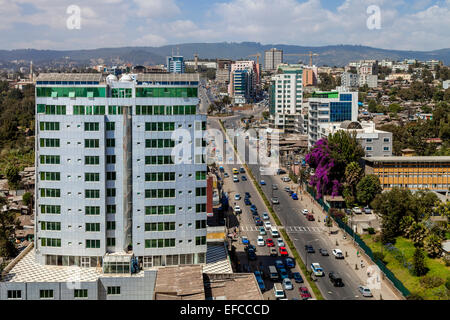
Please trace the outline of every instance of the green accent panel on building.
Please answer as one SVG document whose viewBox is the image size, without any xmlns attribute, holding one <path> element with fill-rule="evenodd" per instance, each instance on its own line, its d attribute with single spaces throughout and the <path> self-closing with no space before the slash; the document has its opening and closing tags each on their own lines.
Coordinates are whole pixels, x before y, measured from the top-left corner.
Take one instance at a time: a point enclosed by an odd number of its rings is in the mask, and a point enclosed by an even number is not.
<svg viewBox="0 0 450 320">
<path fill-rule="evenodd" d="M 91 88 L 85 87 L 36 87 L 36 93 L 37 97 L 64 97 L 71 98 L 82 97 L 86 98 L 91 97 L 97 98 L 102 98 L 106 97 L 106 87 L 89 87 Z"/>
<path fill-rule="evenodd" d="M 136 98 L 198 98 L 198 88 L 147 88 L 137 87 L 136 90 Z"/>
<path fill-rule="evenodd" d="M 312 93 L 312 98 L 326 98 L 330 99 L 335 98 L 339 98 L 339 92 L 316 92 Z"/>
</svg>

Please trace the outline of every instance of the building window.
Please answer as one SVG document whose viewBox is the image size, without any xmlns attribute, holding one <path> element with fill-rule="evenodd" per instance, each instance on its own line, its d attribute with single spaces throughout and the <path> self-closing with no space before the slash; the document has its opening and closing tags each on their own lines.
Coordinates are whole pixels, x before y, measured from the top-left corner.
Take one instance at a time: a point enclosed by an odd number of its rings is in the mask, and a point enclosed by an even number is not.
<svg viewBox="0 0 450 320">
<path fill-rule="evenodd" d="M 20 290 L 8 290 L 7 295 L 8 299 L 21 299 L 22 297 L 22 291 Z"/>
<path fill-rule="evenodd" d="M 196 244 L 197 246 L 202 245 L 206 245 L 206 236 L 202 236 L 200 237 L 196 237 Z"/>
<path fill-rule="evenodd" d="M 108 172 L 106 173 L 107 179 L 108 181 L 112 181 L 116 180 L 116 172 Z"/>
<path fill-rule="evenodd" d="M 41 246 L 44 247 L 61 247 L 61 239 L 45 238 L 41 238 Z"/>
<path fill-rule="evenodd" d="M 206 180 L 206 171 L 197 171 L 196 174 L 196 180 Z"/>
<path fill-rule="evenodd" d="M 47 139 L 41 138 L 40 141 L 40 147 L 44 148 L 45 147 L 60 147 L 60 139 Z"/>
<path fill-rule="evenodd" d="M 107 194 L 106 196 L 109 197 L 116 197 L 116 189 L 114 188 L 108 188 L 107 190 L 106 188 Z"/>
<path fill-rule="evenodd" d="M 386 151 L 390 151 L 390 147 L 384 147 L 383 150 Z"/>
<path fill-rule="evenodd" d="M 61 223 L 59 222 L 51 222 L 41 221 L 41 230 L 56 231 L 60 231 L 61 229 Z"/>
<path fill-rule="evenodd" d="M 175 214 L 175 207 L 174 205 L 170 205 L 168 206 L 146 206 L 145 209 L 145 214 L 148 215 L 171 215 Z"/>
<path fill-rule="evenodd" d="M 54 290 L 40 290 L 40 299 L 53 299 L 54 297 Z"/>
<path fill-rule="evenodd" d="M 175 172 L 161 172 L 157 173 L 153 172 L 154 173 L 145 173 L 145 181 L 148 182 L 160 182 L 175 181 Z"/>
<path fill-rule="evenodd" d="M 100 240 L 86 240 L 86 248 L 100 248 Z"/>
<path fill-rule="evenodd" d="M 99 131 L 99 123 L 97 122 L 87 122 L 85 123 L 84 124 L 84 130 L 87 131 Z"/>
<path fill-rule="evenodd" d="M 99 160 L 100 160 L 99 156 L 85 156 L 85 165 L 99 165 Z"/>
<path fill-rule="evenodd" d="M 60 189 L 49 189 L 44 188 L 40 189 L 40 196 L 43 198 L 47 197 L 54 198 L 59 198 L 60 196 Z"/>
<path fill-rule="evenodd" d="M 107 221 L 107 230 L 116 230 L 116 222 L 114 221 Z"/>
<path fill-rule="evenodd" d="M 98 173 L 85 173 L 85 181 L 88 182 L 99 182 L 100 180 L 100 174 Z"/>
<path fill-rule="evenodd" d="M 39 123 L 40 127 L 40 130 L 43 131 L 59 131 L 60 129 L 60 123 L 58 122 L 41 122 Z"/>
<path fill-rule="evenodd" d="M 114 131 L 115 129 L 115 122 L 106 122 L 106 131 Z"/>
<path fill-rule="evenodd" d="M 174 198 L 176 197 L 175 193 L 175 189 L 148 189 L 146 190 L 145 191 L 145 198 Z"/>
<path fill-rule="evenodd" d="M 85 190 L 85 198 L 90 199 L 99 199 L 100 197 L 100 190 L 91 190 L 87 189 L 89 190 Z"/>
<path fill-rule="evenodd" d="M 196 213 L 206 213 L 206 204 L 196 204 Z"/>
<path fill-rule="evenodd" d="M 109 164 L 115 164 L 116 162 L 116 156 L 114 155 L 107 155 L 106 158 L 106 163 Z"/>
<path fill-rule="evenodd" d="M 115 247 L 116 243 L 116 238 L 107 238 L 107 246 L 110 247 Z"/>
<path fill-rule="evenodd" d="M 107 289 L 107 295 L 120 295 L 120 286 L 108 286 Z"/>
<path fill-rule="evenodd" d="M 174 163 L 173 157 L 171 156 L 146 156 L 145 159 L 145 164 L 148 165 L 173 165 Z"/>
<path fill-rule="evenodd" d="M 61 212 L 61 206 L 57 205 L 42 205 L 40 206 L 41 210 L 41 214 L 60 214 Z"/>
<path fill-rule="evenodd" d="M 99 148 L 99 139 L 85 139 L 85 148 Z"/>
<path fill-rule="evenodd" d="M 196 196 L 199 197 L 206 196 L 206 187 L 202 187 L 204 188 L 196 188 Z"/>
<path fill-rule="evenodd" d="M 373 139 L 369 138 L 367 138 L 366 141 L 366 143 L 372 143 L 373 141 Z"/>
<path fill-rule="evenodd" d="M 145 242 L 145 248 L 160 248 L 171 247 L 175 247 L 175 245 L 176 239 L 172 238 L 170 239 L 146 239 Z"/>
<path fill-rule="evenodd" d="M 108 211 L 105 213 L 110 214 L 116 214 L 116 205 L 107 205 L 106 210 Z"/>
<path fill-rule="evenodd" d="M 206 225 L 207 221 L 205 220 L 197 220 L 196 223 L 196 229 L 206 229 Z"/>
<path fill-rule="evenodd" d="M 368 146 L 366 147 L 366 151 L 372 151 L 373 148 Z"/>
<path fill-rule="evenodd" d="M 157 223 L 145 223 L 145 231 L 148 232 L 152 232 L 171 231 L 175 231 L 175 222 L 161 222 Z"/>
<path fill-rule="evenodd" d="M 74 289 L 74 298 L 88 298 L 88 289 Z"/>
<path fill-rule="evenodd" d="M 40 179 L 43 181 L 60 181 L 60 172 L 40 172 Z"/>
<path fill-rule="evenodd" d="M 115 148 L 115 139 L 106 139 L 106 147 L 111 148 Z"/>
<path fill-rule="evenodd" d="M 98 206 L 86 206 L 85 209 L 85 214 L 88 215 L 100 215 L 100 207 Z"/>
<path fill-rule="evenodd" d="M 85 226 L 85 231 L 88 232 L 100 232 L 100 223 L 86 223 Z"/>
<path fill-rule="evenodd" d="M 43 164 L 60 164 L 60 156 L 48 155 L 41 155 L 40 158 L 40 163 Z"/>
<path fill-rule="evenodd" d="M 390 141 L 390 138 L 384 138 L 384 142 L 387 143 L 391 142 Z"/>
</svg>

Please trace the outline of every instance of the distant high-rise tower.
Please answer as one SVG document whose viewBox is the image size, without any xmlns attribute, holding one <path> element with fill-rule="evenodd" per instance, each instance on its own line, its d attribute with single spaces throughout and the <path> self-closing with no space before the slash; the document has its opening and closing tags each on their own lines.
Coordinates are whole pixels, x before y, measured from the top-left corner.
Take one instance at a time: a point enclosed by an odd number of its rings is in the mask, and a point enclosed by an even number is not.
<svg viewBox="0 0 450 320">
<path fill-rule="evenodd" d="M 167 57 L 167 71 L 170 73 L 175 73 L 180 74 L 185 73 L 185 68 L 184 57 L 179 55 L 175 56 L 173 55 L 169 57 Z"/>
<path fill-rule="evenodd" d="M 272 49 L 265 51 L 265 55 L 264 68 L 265 71 L 275 71 L 278 65 L 282 64 L 283 62 L 283 51 L 275 48 L 272 48 Z"/>
</svg>

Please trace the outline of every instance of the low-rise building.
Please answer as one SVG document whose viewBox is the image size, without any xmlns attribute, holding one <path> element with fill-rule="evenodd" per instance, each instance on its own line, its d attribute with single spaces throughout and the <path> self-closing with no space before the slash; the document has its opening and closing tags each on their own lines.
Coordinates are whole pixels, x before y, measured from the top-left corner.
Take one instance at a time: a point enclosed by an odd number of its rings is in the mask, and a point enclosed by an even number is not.
<svg viewBox="0 0 450 320">
<path fill-rule="evenodd" d="M 450 184 L 450 156 L 406 156 L 401 157 L 367 157 L 363 158 L 365 165 L 365 174 L 373 174 L 379 177 L 383 190 L 389 190 L 395 187 L 407 188 L 413 190 L 429 190 L 445 194 L 449 192 Z"/>
</svg>

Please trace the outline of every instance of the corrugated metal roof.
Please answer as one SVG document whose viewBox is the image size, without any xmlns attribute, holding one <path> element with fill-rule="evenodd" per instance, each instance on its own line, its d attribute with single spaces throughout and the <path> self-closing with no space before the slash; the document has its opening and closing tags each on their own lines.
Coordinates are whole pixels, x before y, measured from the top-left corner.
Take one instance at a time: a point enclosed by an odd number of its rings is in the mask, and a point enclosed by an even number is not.
<svg viewBox="0 0 450 320">
<path fill-rule="evenodd" d="M 179 74 L 169 73 L 167 74 L 138 74 L 137 77 L 137 81 L 140 82 L 161 82 L 166 81 L 164 82 L 171 81 L 199 81 L 200 79 L 198 74 L 189 73 L 183 74 Z"/>
<path fill-rule="evenodd" d="M 39 75 L 36 81 L 80 81 L 97 82 L 101 82 L 102 78 L 102 74 L 98 73 L 99 74 L 85 73 L 44 73 Z"/>
<path fill-rule="evenodd" d="M 450 156 L 418 156 L 406 157 L 398 156 L 395 156 L 391 157 L 364 157 L 363 159 L 368 162 L 432 162 L 436 163 L 443 162 L 450 162 Z"/>
</svg>

